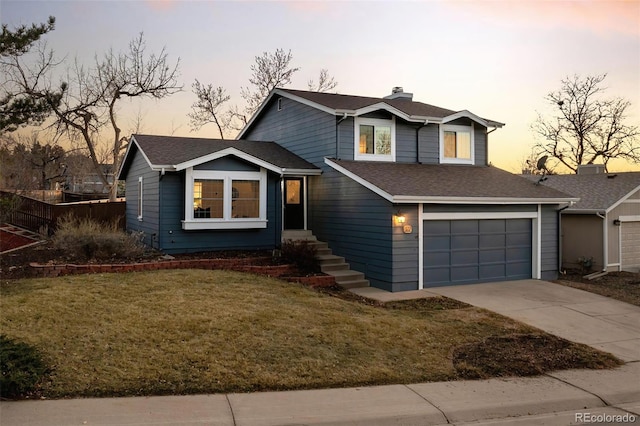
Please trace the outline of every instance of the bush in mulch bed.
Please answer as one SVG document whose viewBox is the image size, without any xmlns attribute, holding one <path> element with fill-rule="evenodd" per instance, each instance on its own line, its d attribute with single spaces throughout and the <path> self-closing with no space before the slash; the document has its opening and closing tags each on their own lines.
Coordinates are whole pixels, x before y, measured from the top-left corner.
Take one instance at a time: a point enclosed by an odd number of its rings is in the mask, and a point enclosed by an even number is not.
<svg viewBox="0 0 640 426">
<path fill-rule="evenodd" d="M 481 342 L 464 345 L 453 350 L 452 360 L 458 376 L 465 379 L 483 379 L 493 377 L 516 376 L 528 376 L 539 375 L 548 371 L 572 368 L 581 368 L 602 369 L 615 367 L 624 363 L 612 355 L 595 350 L 585 345 L 573 343 L 561 338 L 550 335 L 522 334 L 517 334 L 509 336 L 492 336 Z"/>
</svg>

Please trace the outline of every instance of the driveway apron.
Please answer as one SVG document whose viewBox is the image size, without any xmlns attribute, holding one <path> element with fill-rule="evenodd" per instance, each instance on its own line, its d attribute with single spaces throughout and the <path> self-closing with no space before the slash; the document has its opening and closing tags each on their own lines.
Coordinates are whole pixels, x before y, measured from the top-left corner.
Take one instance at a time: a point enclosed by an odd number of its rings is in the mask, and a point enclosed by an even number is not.
<svg viewBox="0 0 640 426">
<path fill-rule="evenodd" d="M 544 281 L 534 280 L 521 280 L 504 282 L 431 288 L 427 291 L 462 301 L 478 307 L 484 308 L 533 326 L 568 340 L 589 345 L 593 347 L 613 354 L 626 362 L 640 361 L 640 307 L 584 291 Z"/>
</svg>

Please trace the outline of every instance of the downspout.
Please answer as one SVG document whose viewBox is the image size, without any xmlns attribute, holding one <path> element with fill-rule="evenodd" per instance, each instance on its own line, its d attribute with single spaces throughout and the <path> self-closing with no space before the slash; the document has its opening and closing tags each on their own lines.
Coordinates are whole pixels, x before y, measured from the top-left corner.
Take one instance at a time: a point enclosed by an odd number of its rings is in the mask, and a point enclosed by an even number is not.
<svg viewBox="0 0 640 426">
<path fill-rule="evenodd" d="M 421 163 L 420 159 L 420 155 L 419 148 L 420 147 L 419 140 L 419 133 L 421 129 L 425 127 L 429 124 L 429 120 L 427 119 L 426 118 L 425 122 L 420 125 L 416 130 L 416 163 L 420 164 Z"/>
<path fill-rule="evenodd" d="M 563 275 L 562 266 L 562 245 L 563 247 L 562 241 L 563 237 L 562 230 L 562 211 L 572 206 L 574 202 L 570 202 L 567 206 L 563 207 L 557 211 L 558 219 L 558 260 L 559 258 L 558 265 L 558 272 Z"/>
<path fill-rule="evenodd" d="M 280 214 L 280 243 L 282 243 L 282 237 L 284 230 L 284 219 L 285 211 L 284 213 L 285 205 L 284 182 L 284 175 L 282 172 L 280 175 L 280 201 L 281 205 Z M 276 225 L 274 228 L 276 233 L 278 228 Z M 276 201 L 277 199 L 277 193 L 276 195 Z M 277 242 L 277 238 L 276 239 Z"/>
<path fill-rule="evenodd" d="M 608 259 L 608 231 L 607 227 L 606 212 L 604 216 L 600 213 L 596 213 L 596 215 L 602 219 L 603 219 L 603 267 L 602 271 L 605 272 L 607 271 Z"/>
<path fill-rule="evenodd" d="M 485 165 L 489 166 L 488 165 L 490 164 L 489 160 L 488 145 L 488 135 L 498 129 L 499 128 L 495 127 L 491 130 L 486 132 L 485 143 Z M 565 207 L 566 208 L 570 206 Z"/>
<path fill-rule="evenodd" d="M 336 153 L 335 158 L 339 160 L 339 148 L 340 144 L 339 133 L 339 126 L 347 117 L 347 113 L 345 112 L 341 118 L 338 121 L 336 125 Z"/>
</svg>

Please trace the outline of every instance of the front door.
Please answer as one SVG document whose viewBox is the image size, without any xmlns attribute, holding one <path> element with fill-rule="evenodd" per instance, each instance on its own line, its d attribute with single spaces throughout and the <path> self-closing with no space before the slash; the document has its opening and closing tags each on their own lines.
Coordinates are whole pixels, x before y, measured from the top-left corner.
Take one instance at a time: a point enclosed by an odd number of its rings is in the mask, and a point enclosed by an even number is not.
<svg viewBox="0 0 640 426">
<path fill-rule="evenodd" d="M 300 177 L 293 178 L 289 177 L 284 178 L 284 190 L 285 194 L 284 201 L 284 229 L 304 229 L 305 222 L 304 199 L 304 180 Z"/>
</svg>

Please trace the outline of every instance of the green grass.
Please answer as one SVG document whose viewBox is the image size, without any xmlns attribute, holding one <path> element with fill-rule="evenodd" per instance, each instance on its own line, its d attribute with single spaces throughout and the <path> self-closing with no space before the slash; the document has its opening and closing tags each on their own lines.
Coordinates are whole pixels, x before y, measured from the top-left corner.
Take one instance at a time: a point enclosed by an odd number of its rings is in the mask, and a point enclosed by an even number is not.
<svg viewBox="0 0 640 426">
<path fill-rule="evenodd" d="M 80 275 L 56 278 L 8 281 L 1 285 L 0 333 L 37 348 L 51 371 L 40 386 L 42 395 L 49 397 L 151 395 L 321 388 L 447 380 L 459 377 L 451 359 L 455 348 L 484 341 L 491 336 L 505 336 L 540 332 L 490 312 L 453 303 L 417 303 L 387 308 L 368 305 L 313 291 L 297 285 L 255 275 L 221 271 L 178 270 L 141 273 Z"/>
</svg>

